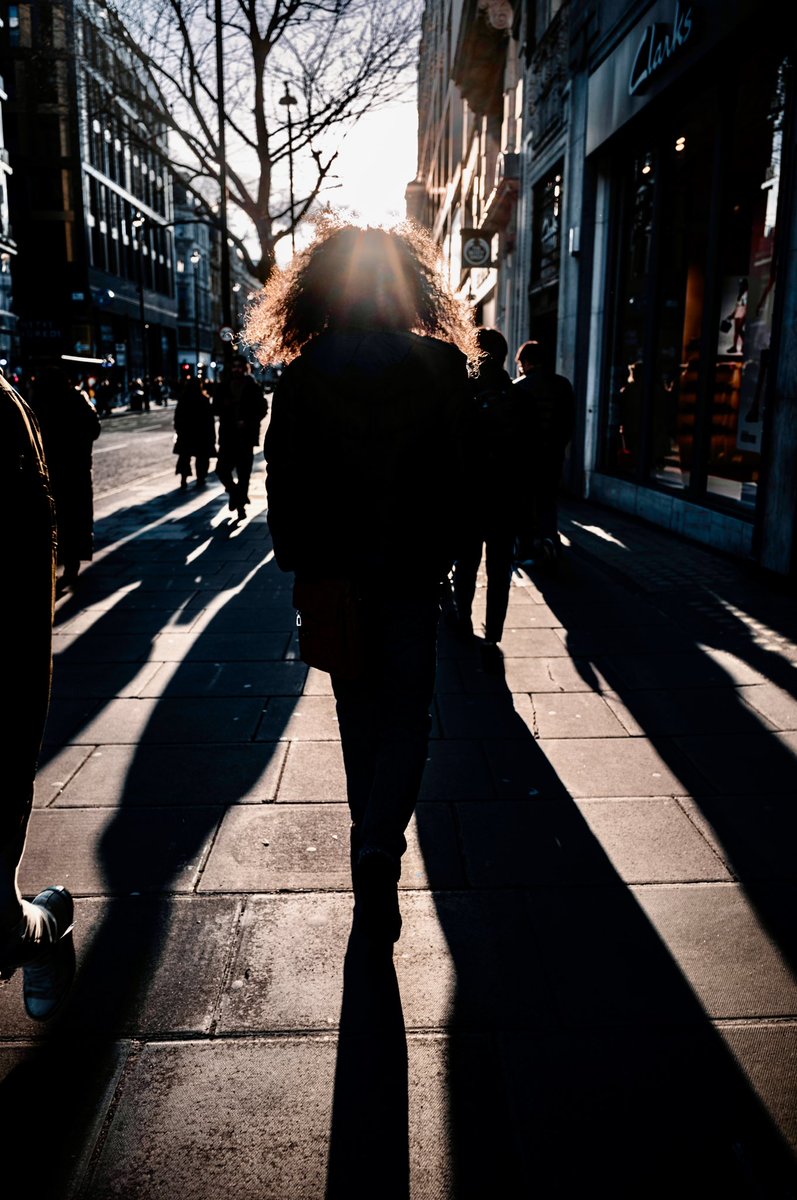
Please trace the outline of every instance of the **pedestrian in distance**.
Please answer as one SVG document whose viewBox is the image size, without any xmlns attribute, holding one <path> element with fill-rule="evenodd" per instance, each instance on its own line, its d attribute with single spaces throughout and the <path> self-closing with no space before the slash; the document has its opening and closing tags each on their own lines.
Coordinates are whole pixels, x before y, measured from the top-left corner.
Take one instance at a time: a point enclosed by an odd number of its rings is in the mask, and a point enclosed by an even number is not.
<svg viewBox="0 0 797 1200">
<path fill-rule="evenodd" d="M 4 559 L 13 573 L 13 585 L 3 589 L 3 622 L 23 657 L 24 669 L 15 673 L 12 696 L 3 718 L 3 786 L 0 804 L 0 981 L 7 982 L 22 968 L 24 1005 L 29 1018 L 43 1021 L 56 1013 L 66 998 L 74 975 L 75 959 L 72 935 L 73 900 L 63 885 L 48 886 L 31 900 L 22 898 L 18 882 L 32 806 L 36 769 L 49 706 L 52 668 L 52 630 L 55 588 L 55 516 L 41 436 L 34 413 L 0 373 L 0 462 L 6 487 L 10 489 L 13 517 L 3 528 Z"/>
<path fill-rule="evenodd" d="M 192 374 L 185 379 L 180 389 L 176 403 L 173 422 L 175 433 L 173 452 L 177 457 L 175 471 L 180 477 L 180 490 L 186 490 L 188 480 L 192 473 L 192 459 L 196 476 L 196 486 L 199 490 L 205 487 L 211 459 L 216 456 L 216 429 L 211 398 L 202 380 Z"/>
<path fill-rule="evenodd" d="M 213 409 L 218 418 L 218 453 L 215 472 L 228 494 L 229 508 L 236 511 L 240 521 L 246 518 L 246 506 L 251 502 L 248 493 L 254 457 L 254 447 L 259 444 L 261 424 L 268 412 L 268 402 L 262 389 L 251 376 L 249 362 L 245 356 L 238 354 L 232 358 L 230 380 L 223 379 L 214 393 Z"/>
<path fill-rule="evenodd" d="M 573 436 L 575 420 L 575 395 L 569 379 L 553 371 L 547 363 L 545 347 L 539 341 L 529 340 L 518 349 L 516 359 L 521 375 L 514 381 L 513 390 L 517 400 L 516 413 L 519 445 L 528 448 L 527 464 L 528 484 L 521 494 L 516 558 L 521 566 L 554 565 L 561 555 L 561 541 L 558 529 L 558 495 L 566 449 Z"/>
<path fill-rule="evenodd" d="M 469 377 L 473 409 L 471 460 L 475 498 L 472 527 L 466 531 L 453 568 L 453 627 L 466 640 L 473 636 L 472 609 L 478 571 L 484 552 L 487 578 L 486 617 L 484 627 L 484 648 L 491 666 L 502 637 L 510 589 L 516 531 L 516 501 L 518 445 L 512 380 L 504 366 L 509 352 L 506 340 L 498 329 L 480 327 L 475 331 L 481 357 Z"/>
<path fill-rule="evenodd" d="M 58 554 L 58 563 L 62 570 L 59 586 L 75 588 L 82 562 L 92 560 L 94 543 L 93 464 L 93 444 L 100 435 L 102 424 L 96 409 L 84 391 L 73 386 L 63 369 L 49 366 L 38 371 L 32 383 L 31 402 L 41 430 L 56 514 Z"/>
<path fill-rule="evenodd" d="M 427 754 L 442 582 L 451 568 L 467 493 L 465 446 L 470 409 L 466 354 L 476 355 L 471 319 L 437 274 L 435 245 L 410 224 L 391 230 L 358 227 L 329 218 L 319 224 L 313 243 L 296 255 L 289 269 L 272 277 L 248 317 L 246 335 L 263 363 L 287 363 L 276 385 L 264 448 L 267 467 L 268 522 L 278 567 L 295 575 L 294 602 L 317 581 L 343 581 L 355 599 L 356 654 L 330 669 L 345 767 L 350 814 L 355 926 L 377 950 L 391 949 L 402 929 L 397 890 L 406 843 L 405 832 L 415 808 Z M 327 617 L 341 589 L 328 587 L 329 605 Z"/>
</svg>

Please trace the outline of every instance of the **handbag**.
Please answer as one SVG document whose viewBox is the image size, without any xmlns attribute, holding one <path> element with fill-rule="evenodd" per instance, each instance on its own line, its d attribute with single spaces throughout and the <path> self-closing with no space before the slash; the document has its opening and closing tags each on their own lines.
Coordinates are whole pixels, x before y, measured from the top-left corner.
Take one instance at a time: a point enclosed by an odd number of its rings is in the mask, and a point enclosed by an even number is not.
<svg viewBox="0 0 797 1200">
<path fill-rule="evenodd" d="M 343 578 L 297 576 L 294 581 L 293 596 L 299 645 L 300 659 L 308 665 L 348 680 L 361 678 L 364 672 L 366 657 L 366 640 L 363 602 L 353 582 Z"/>
<path fill-rule="evenodd" d="M 721 320 L 720 325 L 720 329 L 722 333 L 726 333 L 730 332 L 732 325 L 732 321 L 730 317 L 726 317 Z"/>
</svg>

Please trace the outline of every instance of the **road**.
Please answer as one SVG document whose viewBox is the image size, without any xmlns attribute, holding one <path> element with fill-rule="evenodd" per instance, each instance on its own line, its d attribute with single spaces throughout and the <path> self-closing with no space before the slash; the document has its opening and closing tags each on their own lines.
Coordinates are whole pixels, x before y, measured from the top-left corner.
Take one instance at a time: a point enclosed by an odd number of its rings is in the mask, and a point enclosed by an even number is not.
<svg viewBox="0 0 797 1200">
<path fill-rule="evenodd" d="M 93 447 L 93 462 L 94 496 L 100 497 L 136 480 L 162 474 L 174 473 L 174 458 L 172 453 L 175 404 L 169 406 L 154 408 L 147 413 L 122 413 L 103 419 L 101 434 Z"/>
</svg>

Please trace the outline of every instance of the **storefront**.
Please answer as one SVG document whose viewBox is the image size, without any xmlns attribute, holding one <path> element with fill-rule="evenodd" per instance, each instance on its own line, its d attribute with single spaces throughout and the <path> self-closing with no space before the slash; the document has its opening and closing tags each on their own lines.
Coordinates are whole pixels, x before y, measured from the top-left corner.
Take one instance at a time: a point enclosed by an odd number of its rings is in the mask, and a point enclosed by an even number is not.
<svg viewBox="0 0 797 1200">
<path fill-rule="evenodd" d="M 599 399 L 588 455 L 590 494 L 742 556 L 758 558 L 769 462 L 779 451 L 772 443 L 772 420 L 783 301 L 778 259 L 783 262 L 789 149 L 784 139 L 793 85 L 785 33 L 744 19 L 718 4 L 698 6 L 663 0 L 653 5 L 591 75 L 589 83 L 587 149 L 606 223 L 597 222 L 596 257 L 602 264 L 603 301 L 590 329 Z"/>
</svg>

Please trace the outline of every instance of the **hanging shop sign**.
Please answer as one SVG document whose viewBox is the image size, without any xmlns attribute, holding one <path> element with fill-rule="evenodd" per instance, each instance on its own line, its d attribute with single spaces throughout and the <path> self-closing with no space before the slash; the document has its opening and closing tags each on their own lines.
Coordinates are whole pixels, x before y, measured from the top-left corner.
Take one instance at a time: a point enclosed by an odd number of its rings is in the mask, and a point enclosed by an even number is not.
<svg viewBox="0 0 797 1200">
<path fill-rule="evenodd" d="M 462 266 L 468 268 L 484 268 L 492 266 L 491 238 L 481 231 L 473 229 L 462 229 Z"/>
</svg>

